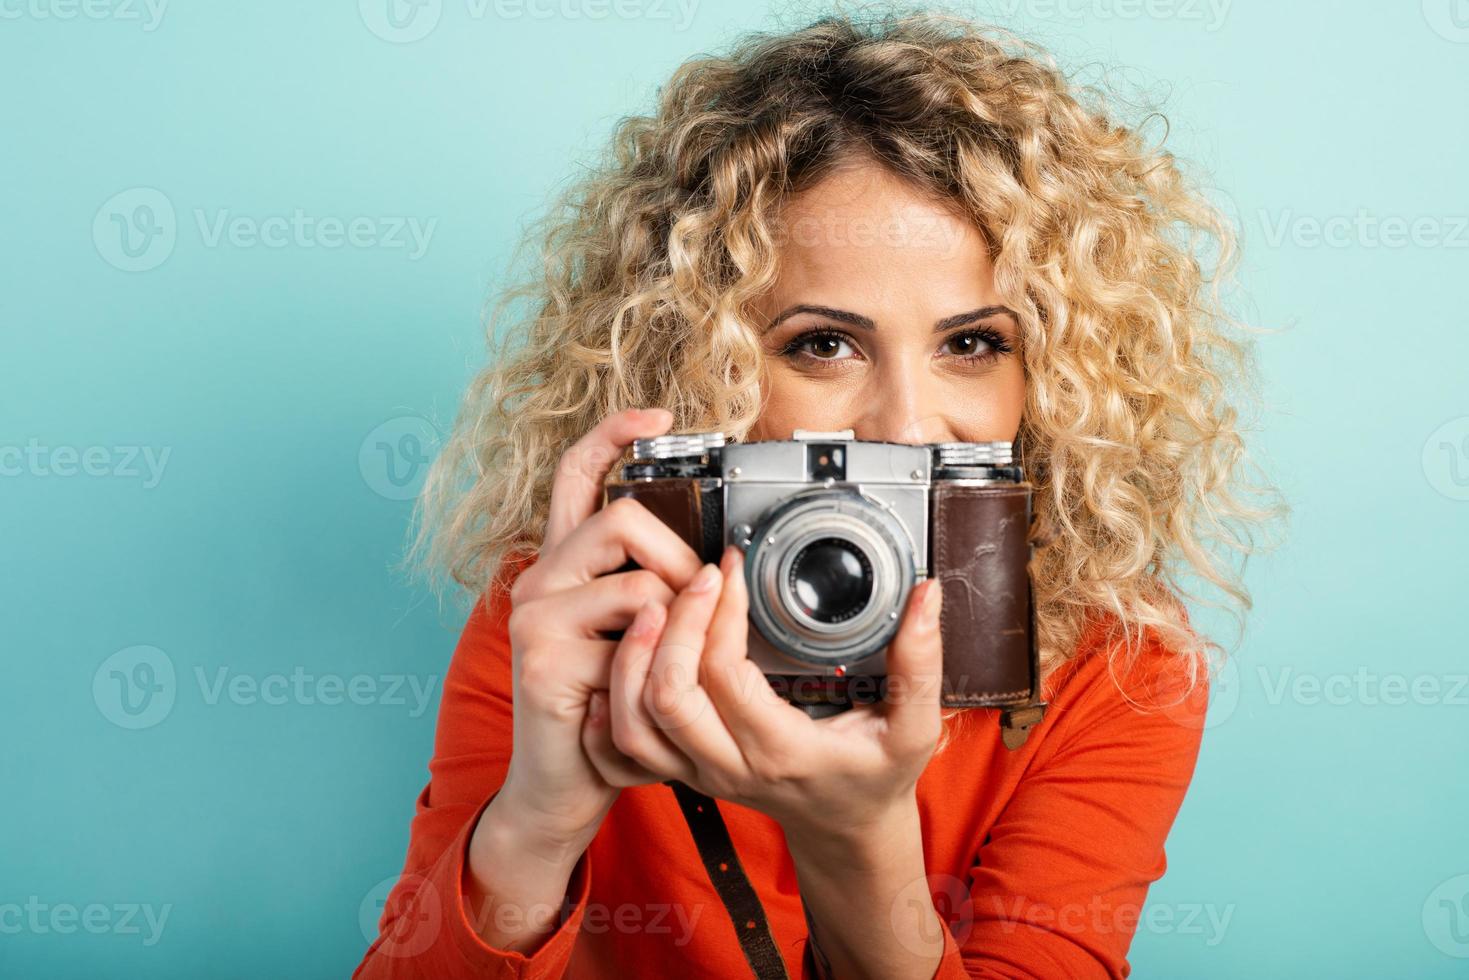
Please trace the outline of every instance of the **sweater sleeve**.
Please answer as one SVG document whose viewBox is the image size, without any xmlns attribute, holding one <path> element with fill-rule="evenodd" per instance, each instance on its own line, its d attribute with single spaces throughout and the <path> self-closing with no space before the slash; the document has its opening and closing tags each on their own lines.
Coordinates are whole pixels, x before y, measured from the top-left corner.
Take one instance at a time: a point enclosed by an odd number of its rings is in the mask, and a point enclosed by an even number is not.
<svg viewBox="0 0 1469 980">
<path fill-rule="evenodd" d="M 512 692 L 509 642 L 504 620 L 510 609 L 505 589 L 492 590 L 490 602 L 477 601 L 458 643 L 444 683 L 428 784 L 418 796 L 403 872 L 387 898 L 379 924 L 379 933 L 353 976 L 359 980 L 405 980 L 409 978 L 524 978 L 528 980 L 555 980 L 565 973 L 590 890 L 590 856 L 585 853 L 574 868 L 556 927 L 530 955 L 486 945 L 472 925 L 466 910 L 464 880 L 468 843 L 479 816 L 503 783 L 512 747 Z"/>
<path fill-rule="evenodd" d="M 1207 673 L 1200 664 L 1198 685 L 1189 685 L 1185 660 L 1149 646 L 1121 682 L 1114 682 L 1103 656 L 1092 657 L 1067 684 L 1067 696 L 1055 698 L 1045 723 L 1052 726 L 1009 801 L 981 845 L 966 882 L 953 882 L 948 901 L 940 894 L 937 906 L 944 923 L 944 952 L 935 979 L 1043 977 L 1126 978 L 1131 970 L 1126 958 L 1150 886 L 1166 869 L 1164 843 L 1193 776 L 1208 699 Z"/>
</svg>

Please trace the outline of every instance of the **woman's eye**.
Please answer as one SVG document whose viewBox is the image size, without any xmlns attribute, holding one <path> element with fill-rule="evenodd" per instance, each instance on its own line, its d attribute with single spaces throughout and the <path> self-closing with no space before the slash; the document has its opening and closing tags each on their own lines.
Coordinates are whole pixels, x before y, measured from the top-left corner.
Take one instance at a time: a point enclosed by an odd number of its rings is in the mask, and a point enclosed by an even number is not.
<svg viewBox="0 0 1469 980">
<path fill-rule="evenodd" d="M 946 343 L 945 347 L 952 347 L 952 353 L 962 357 L 982 356 L 992 351 L 993 347 L 984 335 L 974 332 L 966 332 L 950 338 Z"/>
<path fill-rule="evenodd" d="M 846 360 L 855 352 L 847 338 L 837 333 L 814 331 L 799 336 L 787 344 L 783 352 L 789 356 L 803 355 L 816 360 L 831 361 Z"/>
</svg>

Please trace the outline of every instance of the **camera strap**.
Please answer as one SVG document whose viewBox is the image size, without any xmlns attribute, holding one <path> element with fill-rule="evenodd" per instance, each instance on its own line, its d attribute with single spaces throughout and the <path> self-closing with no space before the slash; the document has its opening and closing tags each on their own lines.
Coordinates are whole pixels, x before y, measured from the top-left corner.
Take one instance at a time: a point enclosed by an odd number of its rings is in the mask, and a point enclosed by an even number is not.
<svg viewBox="0 0 1469 980">
<path fill-rule="evenodd" d="M 763 907 L 739 860 L 725 823 L 715 800 L 676 780 L 664 783 L 672 788 L 698 850 L 706 872 L 730 918 L 743 953 L 757 980 L 789 980 L 789 973 L 771 933 Z"/>
<path fill-rule="evenodd" d="M 789 980 L 789 974 L 772 934 L 761 902 L 745 873 L 715 800 L 677 780 L 669 780 L 664 783 L 672 789 L 688 826 L 707 875 L 726 910 L 746 960 L 756 980 Z M 1000 719 L 1004 745 L 1012 751 L 1024 744 L 1031 728 L 1044 716 L 1046 703 L 1034 701 L 1002 710 Z"/>
</svg>

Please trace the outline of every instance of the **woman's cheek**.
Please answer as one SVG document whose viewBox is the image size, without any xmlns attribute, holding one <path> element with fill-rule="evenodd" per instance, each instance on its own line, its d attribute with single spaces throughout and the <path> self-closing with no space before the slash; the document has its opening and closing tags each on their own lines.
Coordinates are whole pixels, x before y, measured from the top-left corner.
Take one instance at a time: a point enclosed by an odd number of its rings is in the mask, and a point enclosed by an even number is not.
<svg viewBox="0 0 1469 980">
<path fill-rule="evenodd" d="M 832 383 L 796 376 L 787 370 L 786 376 L 773 380 L 753 438 L 768 439 L 789 439 L 796 428 L 827 430 L 844 428 L 853 424 L 847 408 L 852 397 L 848 391 Z"/>
</svg>

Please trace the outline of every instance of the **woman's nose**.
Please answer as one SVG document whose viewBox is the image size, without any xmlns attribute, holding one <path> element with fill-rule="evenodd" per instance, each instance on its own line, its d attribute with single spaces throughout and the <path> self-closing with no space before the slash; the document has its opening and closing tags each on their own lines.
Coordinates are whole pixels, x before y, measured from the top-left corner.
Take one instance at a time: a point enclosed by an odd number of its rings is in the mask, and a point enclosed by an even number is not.
<svg viewBox="0 0 1469 980">
<path fill-rule="evenodd" d="M 922 379 L 907 375 L 899 378 L 886 378 L 864 397 L 866 404 L 860 423 L 853 427 L 856 438 L 911 444 L 955 441 L 942 400 L 942 393 L 925 385 Z"/>
</svg>

